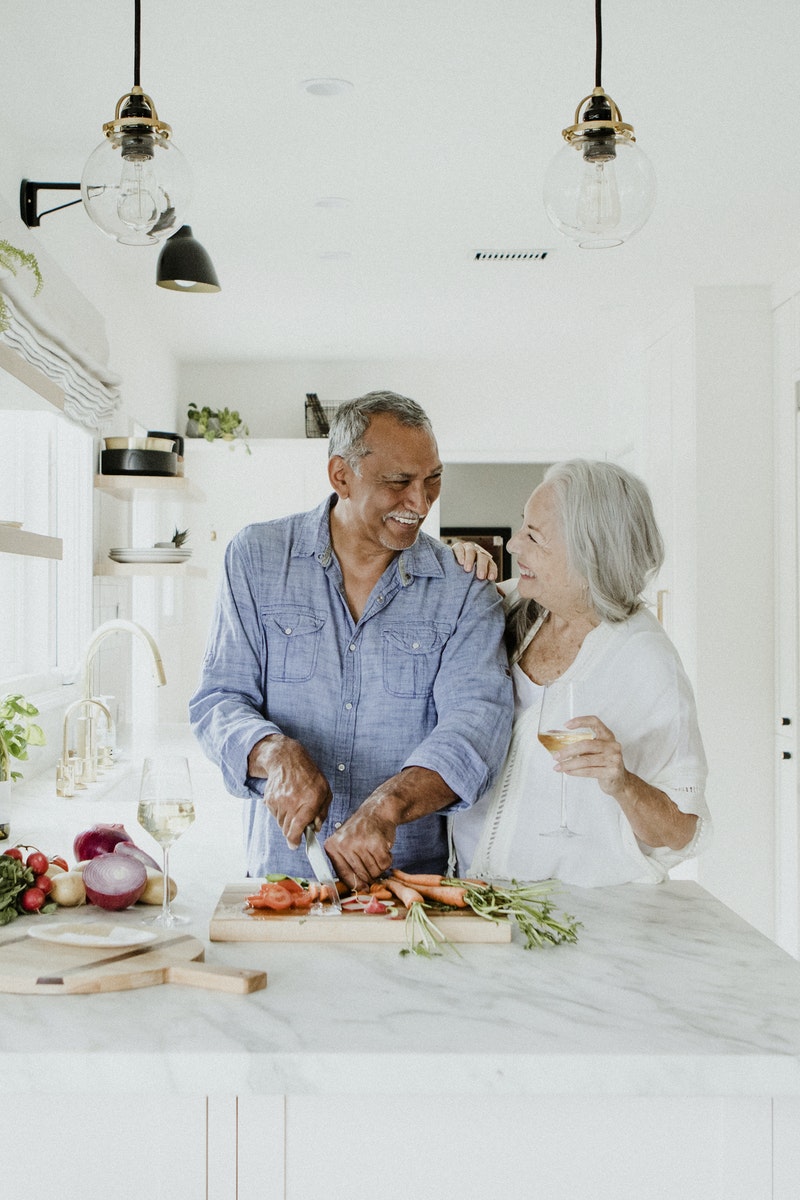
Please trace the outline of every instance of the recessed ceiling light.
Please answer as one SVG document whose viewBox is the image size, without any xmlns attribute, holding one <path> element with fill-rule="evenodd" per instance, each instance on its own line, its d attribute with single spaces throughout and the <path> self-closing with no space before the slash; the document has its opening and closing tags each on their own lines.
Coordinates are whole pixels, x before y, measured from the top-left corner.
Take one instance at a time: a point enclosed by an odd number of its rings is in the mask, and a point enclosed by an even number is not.
<svg viewBox="0 0 800 1200">
<path fill-rule="evenodd" d="M 334 196 L 326 196 L 320 198 L 314 202 L 314 206 L 322 208 L 339 209 L 348 207 L 353 203 L 349 198 Z"/>
<path fill-rule="evenodd" d="M 353 88 L 353 84 L 346 80 L 334 78 L 314 78 L 303 81 L 302 85 L 305 90 L 312 95 L 327 96 L 342 95 Z"/>
</svg>

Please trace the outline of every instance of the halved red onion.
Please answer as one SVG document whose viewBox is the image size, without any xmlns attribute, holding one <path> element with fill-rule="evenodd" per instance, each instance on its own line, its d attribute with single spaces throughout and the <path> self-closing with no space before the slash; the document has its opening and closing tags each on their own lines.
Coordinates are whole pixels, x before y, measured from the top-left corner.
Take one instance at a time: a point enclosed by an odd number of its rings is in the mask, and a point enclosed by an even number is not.
<svg viewBox="0 0 800 1200">
<path fill-rule="evenodd" d="M 110 910 L 124 909 L 135 903 L 143 892 L 147 882 L 147 869 L 138 859 L 120 854 L 112 853 L 100 855 L 87 862 L 83 871 L 83 878 L 88 900 L 102 908 Z"/>
<path fill-rule="evenodd" d="M 117 844 L 121 842 L 130 842 L 131 838 L 121 824 L 106 824 L 100 823 L 76 835 L 73 845 L 74 855 L 77 861 L 92 859 L 98 855 L 112 852 Z"/>
<path fill-rule="evenodd" d="M 116 844 L 114 848 L 114 853 L 121 854 L 136 859 L 141 862 L 147 867 L 162 873 L 162 867 L 148 853 L 141 849 L 132 842 L 127 842 L 123 841 Z"/>
</svg>

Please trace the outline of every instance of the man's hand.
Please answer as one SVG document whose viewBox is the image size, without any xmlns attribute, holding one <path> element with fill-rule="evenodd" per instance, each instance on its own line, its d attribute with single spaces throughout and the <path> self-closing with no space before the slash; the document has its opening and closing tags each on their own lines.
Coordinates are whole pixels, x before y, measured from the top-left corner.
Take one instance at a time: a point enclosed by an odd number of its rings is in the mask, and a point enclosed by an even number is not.
<svg viewBox="0 0 800 1200">
<path fill-rule="evenodd" d="M 264 802 L 277 822 L 291 850 L 299 848 L 305 828 L 313 822 L 319 830 L 327 813 L 331 798 L 331 792 L 327 781 L 302 745 L 298 742 L 281 734 L 273 734 L 256 743 L 248 756 L 248 772 L 252 777 L 266 779 Z"/>
<path fill-rule="evenodd" d="M 380 785 L 324 844 L 339 880 L 356 890 L 366 887 L 391 867 L 393 847 L 397 826 L 445 808 L 457 797 L 436 772 L 420 767 L 409 767 Z"/>
</svg>

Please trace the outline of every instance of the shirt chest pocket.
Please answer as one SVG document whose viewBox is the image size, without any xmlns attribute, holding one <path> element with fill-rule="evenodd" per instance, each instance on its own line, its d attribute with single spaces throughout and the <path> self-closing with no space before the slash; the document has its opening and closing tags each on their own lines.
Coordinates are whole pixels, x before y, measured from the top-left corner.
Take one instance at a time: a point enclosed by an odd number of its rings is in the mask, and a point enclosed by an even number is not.
<svg viewBox="0 0 800 1200">
<path fill-rule="evenodd" d="M 311 678 L 315 670 L 325 619 L 307 608 L 285 607 L 262 609 L 262 620 L 267 642 L 267 678 L 279 682 L 301 682 Z"/>
<path fill-rule="evenodd" d="M 449 626 L 436 623 L 420 623 L 390 627 L 383 630 L 383 678 L 386 691 L 393 696 L 404 698 L 424 698 L 431 695 L 440 664 L 442 652 L 450 632 Z"/>
</svg>

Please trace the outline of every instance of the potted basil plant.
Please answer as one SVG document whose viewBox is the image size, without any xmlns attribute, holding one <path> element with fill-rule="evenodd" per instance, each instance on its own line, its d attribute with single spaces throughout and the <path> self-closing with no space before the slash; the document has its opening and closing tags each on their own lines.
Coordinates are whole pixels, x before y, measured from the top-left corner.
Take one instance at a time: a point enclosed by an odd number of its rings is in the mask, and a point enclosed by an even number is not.
<svg viewBox="0 0 800 1200">
<path fill-rule="evenodd" d="M 10 800 L 11 782 L 22 778 L 21 772 L 12 769 L 11 759 L 23 761 L 28 760 L 28 746 L 41 746 L 45 744 L 45 736 L 41 727 L 32 720 L 40 711 L 20 694 L 8 694 L 0 702 L 0 840 L 7 838 L 9 831 L 7 807 Z"/>
</svg>

